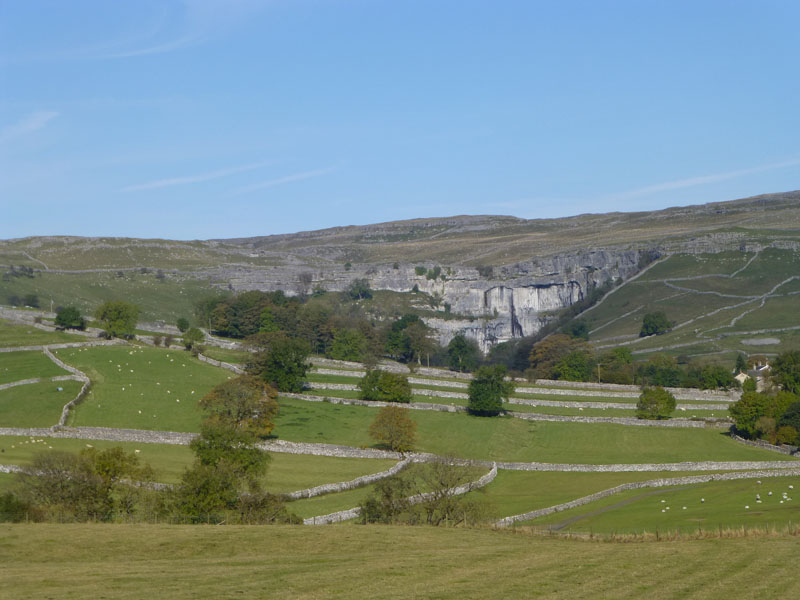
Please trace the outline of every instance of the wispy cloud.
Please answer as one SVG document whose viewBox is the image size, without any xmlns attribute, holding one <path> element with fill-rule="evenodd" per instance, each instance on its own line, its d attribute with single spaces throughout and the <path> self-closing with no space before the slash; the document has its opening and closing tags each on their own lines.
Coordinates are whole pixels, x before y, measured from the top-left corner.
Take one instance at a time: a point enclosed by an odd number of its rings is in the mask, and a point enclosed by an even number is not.
<svg viewBox="0 0 800 600">
<path fill-rule="evenodd" d="M 302 172 L 268 180 L 233 190 L 229 195 L 230 197 L 251 193 L 260 190 L 299 181 L 310 179 L 330 174 L 336 171 L 336 167 L 329 167 L 327 168 Z"/>
<path fill-rule="evenodd" d="M 689 188 L 733 179 L 753 174 L 800 165 L 800 158 L 743 169 L 664 182 L 615 194 L 609 194 L 607 198 L 626 199 L 649 195 L 666 191 Z"/>
<path fill-rule="evenodd" d="M 207 172 L 193 175 L 169 178 L 125 187 L 119 190 L 121 192 L 130 192 L 155 189 L 166 187 L 204 182 L 225 177 L 235 174 L 254 170 L 272 164 L 271 160 L 263 162 L 255 163 L 222 169 Z"/>
<path fill-rule="evenodd" d="M 42 129 L 52 120 L 59 116 L 60 113 L 53 111 L 36 111 L 24 117 L 17 122 L 0 129 L 0 143 L 6 143 L 12 140 L 26 135 Z"/>
</svg>

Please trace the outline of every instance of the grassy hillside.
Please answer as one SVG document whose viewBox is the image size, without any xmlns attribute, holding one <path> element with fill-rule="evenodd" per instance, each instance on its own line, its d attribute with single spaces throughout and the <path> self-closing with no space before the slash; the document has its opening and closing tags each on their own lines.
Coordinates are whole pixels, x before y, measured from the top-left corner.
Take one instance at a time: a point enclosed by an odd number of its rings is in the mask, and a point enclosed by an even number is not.
<svg viewBox="0 0 800 600">
<path fill-rule="evenodd" d="M 703 255 L 674 255 L 660 261 L 638 278 L 619 287 L 599 305 L 583 315 L 589 324 L 592 342 L 598 346 L 626 344 L 635 352 L 644 353 L 662 348 L 673 354 L 699 354 L 744 352 L 749 354 L 782 352 L 800 347 L 800 323 L 798 319 L 800 303 L 800 251 L 769 248 L 757 253 L 728 252 Z M 662 310 L 675 325 L 669 333 L 642 339 L 638 337 L 644 314 Z"/>
<path fill-rule="evenodd" d="M 469 530 L 381 526 L 291 527 L 128 526 L 124 525 L 0 525 L 2 539 L 0 582 L 9 598 L 53 597 L 64 598 L 138 598 L 146 588 L 168 598 L 225 597 L 248 598 L 503 598 L 670 598 L 685 597 L 714 599 L 724 597 L 790 598 L 800 594 L 800 581 L 794 575 L 798 555 L 797 538 L 784 536 L 737 539 L 708 539 L 686 542 L 609 543 L 532 537 L 509 531 Z"/>
</svg>

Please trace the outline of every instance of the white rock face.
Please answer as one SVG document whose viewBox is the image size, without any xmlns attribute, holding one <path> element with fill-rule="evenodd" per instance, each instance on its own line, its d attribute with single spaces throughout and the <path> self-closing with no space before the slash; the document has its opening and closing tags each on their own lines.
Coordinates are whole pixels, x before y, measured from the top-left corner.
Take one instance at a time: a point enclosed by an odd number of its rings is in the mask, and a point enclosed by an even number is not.
<svg viewBox="0 0 800 600">
<path fill-rule="evenodd" d="M 602 250 L 578 254 L 549 257 L 496 268 L 485 278 L 474 267 L 440 265 L 441 276 L 433 280 L 417 274 L 415 266 L 425 266 L 429 273 L 435 265 L 399 265 L 397 269 L 390 265 L 353 265 L 348 271 L 341 265 L 329 265 L 324 268 L 296 266 L 290 267 L 256 268 L 241 267 L 214 274 L 220 279 L 227 280 L 235 291 L 255 290 L 270 291 L 281 289 L 290 294 L 309 291 L 317 285 L 331 291 L 343 291 L 354 279 L 367 278 L 373 289 L 410 292 L 414 287 L 438 299 L 442 318 L 425 318 L 426 323 L 435 329 L 439 343 L 446 345 L 458 332 L 476 340 L 483 351 L 487 352 L 494 344 L 534 334 L 558 311 L 584 298 L 588 290 L 609 280 L 626 279 L 637 272 L 640 253 L 636 250 L 614 251 Z M 451 312 L 465 318 L 444 318 L 444 307 L 447 303 Z"/>
</svg>

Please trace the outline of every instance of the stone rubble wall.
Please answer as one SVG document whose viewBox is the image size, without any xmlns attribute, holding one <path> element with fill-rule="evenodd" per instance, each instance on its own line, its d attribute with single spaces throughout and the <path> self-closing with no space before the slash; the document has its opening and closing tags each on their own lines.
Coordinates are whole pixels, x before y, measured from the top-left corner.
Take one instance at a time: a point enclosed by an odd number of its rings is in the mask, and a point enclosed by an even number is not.
<svg viewBox="0 0 800 600">
<path fill-rule="evenodd" d="M 556 380 L 536 380 L 544 385 L 536 385 L 519 378 L 508 378 L 518 384 L 514 390 L 518 393 L 529 394 L 586 397 L 619 398 L 638 399 L 642 391 L 638 386 L 614 384 L 600 384 L 588 382 L 576 382 Z M 702 390 L 691 388 L 665 388 L 673 394 L 677 400 L 722 402 L 731 403 L 739 400 L 739 391 Z M 312 364 L 323 366 L 315 369 L 316 373 L 330 375 L 353 377 L 363 377 L 365 370 L 348 370 L 336 369 L 337 366 L 360 367 L 360 363 L 348 363 L 326 359 L 311 359 Z M 457 388 L 468 388 L 468 383 L 442 381 L 422 377 L 412 376 L 408 378 L 410 384 Z M 441 370 L 420 368 L 415 373 L 424 375 L 423 371 L 429 371 L 428 375 L 432 377 L 449 377 L 463 379 L 468 381 L 472 379 L 472 374 L 452 372 L 443 373 Z M 396 369 L 394 363 L 381 364 L 381 369 L 401 373 L 408 373 L 408 370 Z"/>
<path fill-rule="evenodd" d="M 349 481 L 335 483 L 325 484 L 284 494 L 284 498 L 291 500 L 295 500 L 303 498 L 309 498 L 325 494 L 345 491 L 358 488 L 395 475 L 403 470 L 413 462 L 410 456 L 392 466 L 390 469 L 376 473 L 359 477 Z"/>
<path fill-rule="evenodd" d="M 358 517 L 361 513 L 360 507 L 355 507 L 350 509 L 325 515 L 308 518 L 303 521 L 303 525 L 322 525 L 335 523 L 350 520 Z M 462 495 L 468 492 L 485 486 L 495 479 L 497 472 L 497 466 L 494 464 L 489 472 L 477 480 L 448 490 L 448 495 L 454 496 L 458 495 Z M 436 492 L 427 492 L 406 498 L 410 504 L 418 504 L 434 496 Z"/>
<path fill-rule="evenodd" d="M 787 445 L 779 446 L 771 444 L 763 440 L 748 440 L 732 432 L 731 433 L 731 438 L 740 443 L 754 447 L 761 448 L 780 453 L 793 456 L 800 456 L 800 448 L 795 446 Z"/>
<path fill-rule="evenodd" d="M 675 471 L 716 471 L 766 469 L 785 470 L 800 469 L 800 462 L 796 461 L 701 461 L 697 462 L 663 463 L 620 464 L 594 464 L 503 462 L 497 462 L 498 468 L 503 470 L 524 471 L 570 472 L 646 472 Z"/>
<path fill-rule="evenodd" d="M 231 371 L 238 374 L 244 374 L 246 370 L 234 364 L 216 360 L 206 356 L 202 354 L 198 354 L 197 357 L 200 361 Z"/>
<path fill-rule="evenodd" d="M 731 425 L 728 419 L 687 419 L 677 418 L 661 420 L 650 420 L 631 417 L 593 417 L 554 415 L 534 413 L 506 411 L 506 415 L 524 420 L 554 422 L 595 423 L 607 423 L 651 427 L 671 427 L 702 428 L 706 427 L 727 428 Z M 374 407 L 397 406 L 414 410 L 426 410 L 442 412 L 465 413 L 468 409 L 463 406 L 417 402 L 407 403 L 396 403 L 343 398 L 292 393 L 282 393 L 280 396 L 314 402 L 326 402 L 334 404 Z M 441 397 L 441 393 L 432 393 L 428 395 Z M 325 385 L 348 385 L 346 384 L 321 384 Z M 451 397 L 463 396 L 452 393 Z"/>
<path fill-rule="evenodd" d="M 504 518 L 496 522 L 496 526 L 504 527 L 520 521 L 525 521 L 585 505 L 600 499 L 608 497 L 624 491 L 637 489 L 665 487 L 709 482 L 759 478 L 795 476 L 800 474 L 800 469 L 793 469 L 780 472 L 762 471 L 751 471 L 738 473 L 713 474 L 652 480 L 641 482 L 635 482 L 623 484 L 568 502 Z"/>
</svg>

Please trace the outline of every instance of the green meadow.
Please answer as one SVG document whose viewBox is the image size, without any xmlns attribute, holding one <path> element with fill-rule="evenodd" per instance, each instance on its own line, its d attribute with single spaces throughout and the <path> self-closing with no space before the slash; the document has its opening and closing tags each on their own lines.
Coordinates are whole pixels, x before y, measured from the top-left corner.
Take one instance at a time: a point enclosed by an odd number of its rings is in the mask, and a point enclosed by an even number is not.
<svg viewBox="0 0 800 600">
<path fill-rule="evenodd" d="M 39 351 L 0 352 L 0 384 L 35 378 L 45 378 L 70 374 L 52 361 L 43 353 Z"/>
<path fill-rule="evenodd" d="M 61 416 L 63 407 L 75 398 L 83 384 L 77 381 L 68 380 L 55 382 L 43 382 L 18 386 L 6 389 L 0 391 L 0 427 L 49 427 L 57 424 Z"/>
<path fill-rule="evenodd" d="M 591 532 L 600 534 L 680 531 L 686 533 L 693 533 L 700 529 L 739 527 L 751 528 L 762 527 L 780 528 L 800 524 L 800 493 L 795 497 L 795 491 L 800 489 L 800 477 L 787 476 L 713 482 L 664 488 L 629 490 L 577 508 L 531 520 L 526 523 L 535 527 L 555 528 L 560 531 Z M 783 499 L 784 491 L 791 500 Z"/>
<path fill-rule="evenodd" d="M 459 600 L 466 598 L 601 598 L 640 599 L 744 597 L 778 599 L 800 596 L 800 580 L 795 575 L 799 550 L 796 537 L 785 535 L 752 536 L 736 539 L 701 539 L 679 543 L 673 541 L 624 543 L 540 537 L 509 530 L 344 525 L 327 527 L 269 526 L 92 525 L 2 524 L 0 586 L 14 598 L 48 597 L 68 599 L 101 598 L 116 599 L 141 597 L 143 590 L 156 590 L 160 597 L 183 599 L 202 597 L 229 598 L 351 598 L 355 599 L 432 598 Z"/>
<path fill-rule="evenodd" d="M 231 372 L 203 363 L 186 351 L 138 346 L 114 346 L 57 350 L 57 357 L 86 373 L 92 381 L 92 388 L 86 399 L 75 410 L 69 424 L 77 426 L 94 426 L 187 432 L 198 431 L 202 416 L 196 403 L 216 385 L 234 376 Z"/>
<path fill-rule="evenodd" d="M 29 325 L 25 325 L 15 324 L 0 318 L 0 348 L 5 347 L 35 346 L 39 345 L 54 344 L 72 342 L 87 342 L 88 337 L 57 331 L 45 331 Z"/>
</svg>

